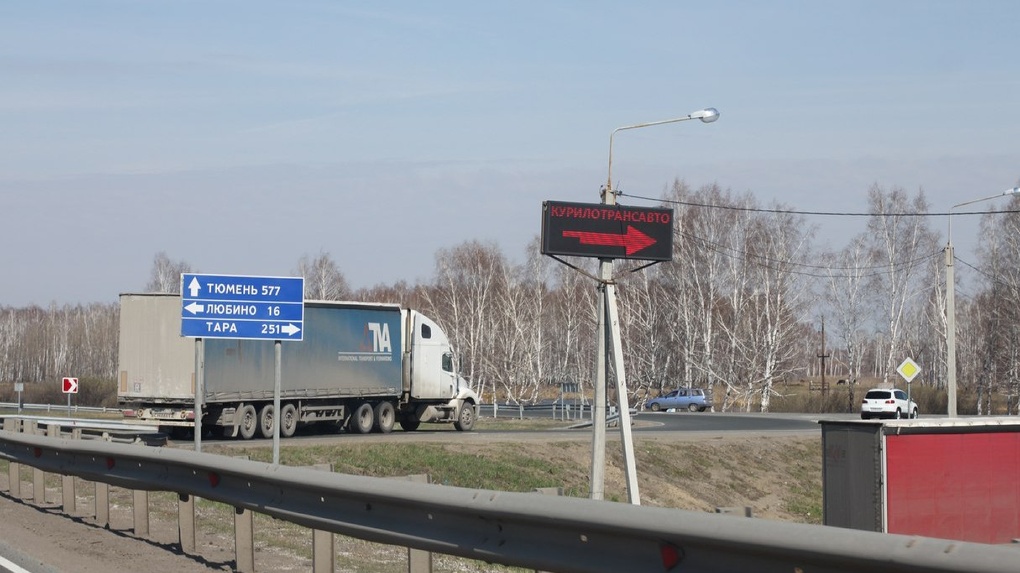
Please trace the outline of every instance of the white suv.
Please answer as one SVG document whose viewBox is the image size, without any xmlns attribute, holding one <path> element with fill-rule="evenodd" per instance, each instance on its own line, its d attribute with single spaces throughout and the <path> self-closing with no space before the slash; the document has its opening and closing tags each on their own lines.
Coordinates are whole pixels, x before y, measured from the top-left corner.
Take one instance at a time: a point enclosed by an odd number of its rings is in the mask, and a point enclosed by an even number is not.
<svg viewBox="0 0 1020 573">
<path fill-rule="evenodd" d="M 907 395 L 904 391 L 897 389 L 874 389 L 867 392 L 862 402 L 861 419 L 869 419 L 873 417 L 881 418 L 885 417 L 898 419 L 907 417 L 914 418 L 918 416 L 917 404 L 913 401 L 908 399 Z"/>
</svg>

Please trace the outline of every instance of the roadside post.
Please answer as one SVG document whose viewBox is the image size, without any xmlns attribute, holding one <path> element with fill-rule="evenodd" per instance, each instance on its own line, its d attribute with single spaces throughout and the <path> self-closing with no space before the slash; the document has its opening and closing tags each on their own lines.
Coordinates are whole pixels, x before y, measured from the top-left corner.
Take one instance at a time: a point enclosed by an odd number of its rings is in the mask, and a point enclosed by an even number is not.
<svg viewBox="0 0 1020 573">
<path fill-rule="evenodd" d="M 71 417 L 72 409 L 71 400 L 72 394 L 78 394 L 78 388 L 79 382 L 77 377 L 62 377 L 62 391 L 67 397 L 67 407 L 68 417 Z M 19 396 L 19 403 L 20 401 L 20 394 Z"/>
<path fill-rule="evenodd" d="M 911 382 L 920 372 L 920 367 L 908 356 L 897 368 L 897 372 L 903 377 L 907 384 L 908 409 L 910 408 L 911 396 Z M 907 414 L 908 419 L 912 417 L 912 411 Z"/>
</svg>

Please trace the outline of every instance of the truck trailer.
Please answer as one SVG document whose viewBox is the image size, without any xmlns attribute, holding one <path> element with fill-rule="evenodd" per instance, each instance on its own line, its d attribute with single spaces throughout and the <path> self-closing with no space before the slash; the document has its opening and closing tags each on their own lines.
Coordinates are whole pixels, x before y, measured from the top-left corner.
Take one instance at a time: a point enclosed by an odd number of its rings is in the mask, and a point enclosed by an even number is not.
<svg viewBox="0 0 1020 573">
<path fill-rule="evenodd" d="M 390 432 L 397 423 L 404 431 L 415 431 L 421 423 L 452 422 L 458 431 L 471 431 L 477 416 L 478 396 L 457 372 L 455 357 L 447 336 L 435 322 L 417 311 L 392 304 L 324 301 L 305 301 L 303 341 L 281 341 L 280 436 L 289 438 L 301 427 L 314 427 L 326 431 L 344 429 L 353 433 Z M 178 294 L 121 294 L 118 401 L 126 416 L 175 431 L 195 427 L 196 366 L 202 364 L 202 430 L 245 439 L 273 436 L 276 371 L 275 341 L 220 338 L 197 339 L 181 337 L 182 300 Z"/>
</svg>

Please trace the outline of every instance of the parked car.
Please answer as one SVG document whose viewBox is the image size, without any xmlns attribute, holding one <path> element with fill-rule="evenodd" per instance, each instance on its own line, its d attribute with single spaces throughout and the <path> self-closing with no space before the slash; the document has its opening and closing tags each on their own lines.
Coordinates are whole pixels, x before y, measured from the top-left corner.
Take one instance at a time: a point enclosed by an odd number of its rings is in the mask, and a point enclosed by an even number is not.
<svg viewBox="0 0 1020 573">
<path fill-rule="evenodd" d="M 646 401 L 645 407 L 655 412 L 671 409 L 686 409 L 692 412 L 698 411 L 703 412 L 711 405 L 708 394 L 704 390 L 695 388 L 680 388 L 669 393 Z"/>
<path fill-rule="evenodd" d="M 867 392 L 862 401 L 861 414 L 861 419 L 880 418 L 893 418 L 897 419 L 909 417 L 915 419 L 918 415 L 918 408 L 916 402 L 908 399 L 907 395 L 903 390 L 895 389 L 874 389 Z"/>
</svg>

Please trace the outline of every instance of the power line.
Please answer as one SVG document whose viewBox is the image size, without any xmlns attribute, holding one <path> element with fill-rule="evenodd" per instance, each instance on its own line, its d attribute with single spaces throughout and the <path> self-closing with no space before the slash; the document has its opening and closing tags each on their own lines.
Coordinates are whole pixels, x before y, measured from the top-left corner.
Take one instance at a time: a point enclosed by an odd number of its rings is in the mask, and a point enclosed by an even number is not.
<svg viewBox="0 0 1020 573">
<path fill-rule="evenodd" d="M 750 212 L 815 216 L 862 217 L 939 217 L 973 215 L 984 215 L 990 213 L 1020 213 L 1020 210 L 982 211 L 968 211 L 921 213 L 914 212 L 896 213 L 837 212 L 789 210 L 717 205 L 643 196 L 617 191 L 617 195 L 653 202 L 694 207 Z"/>
</svg>

